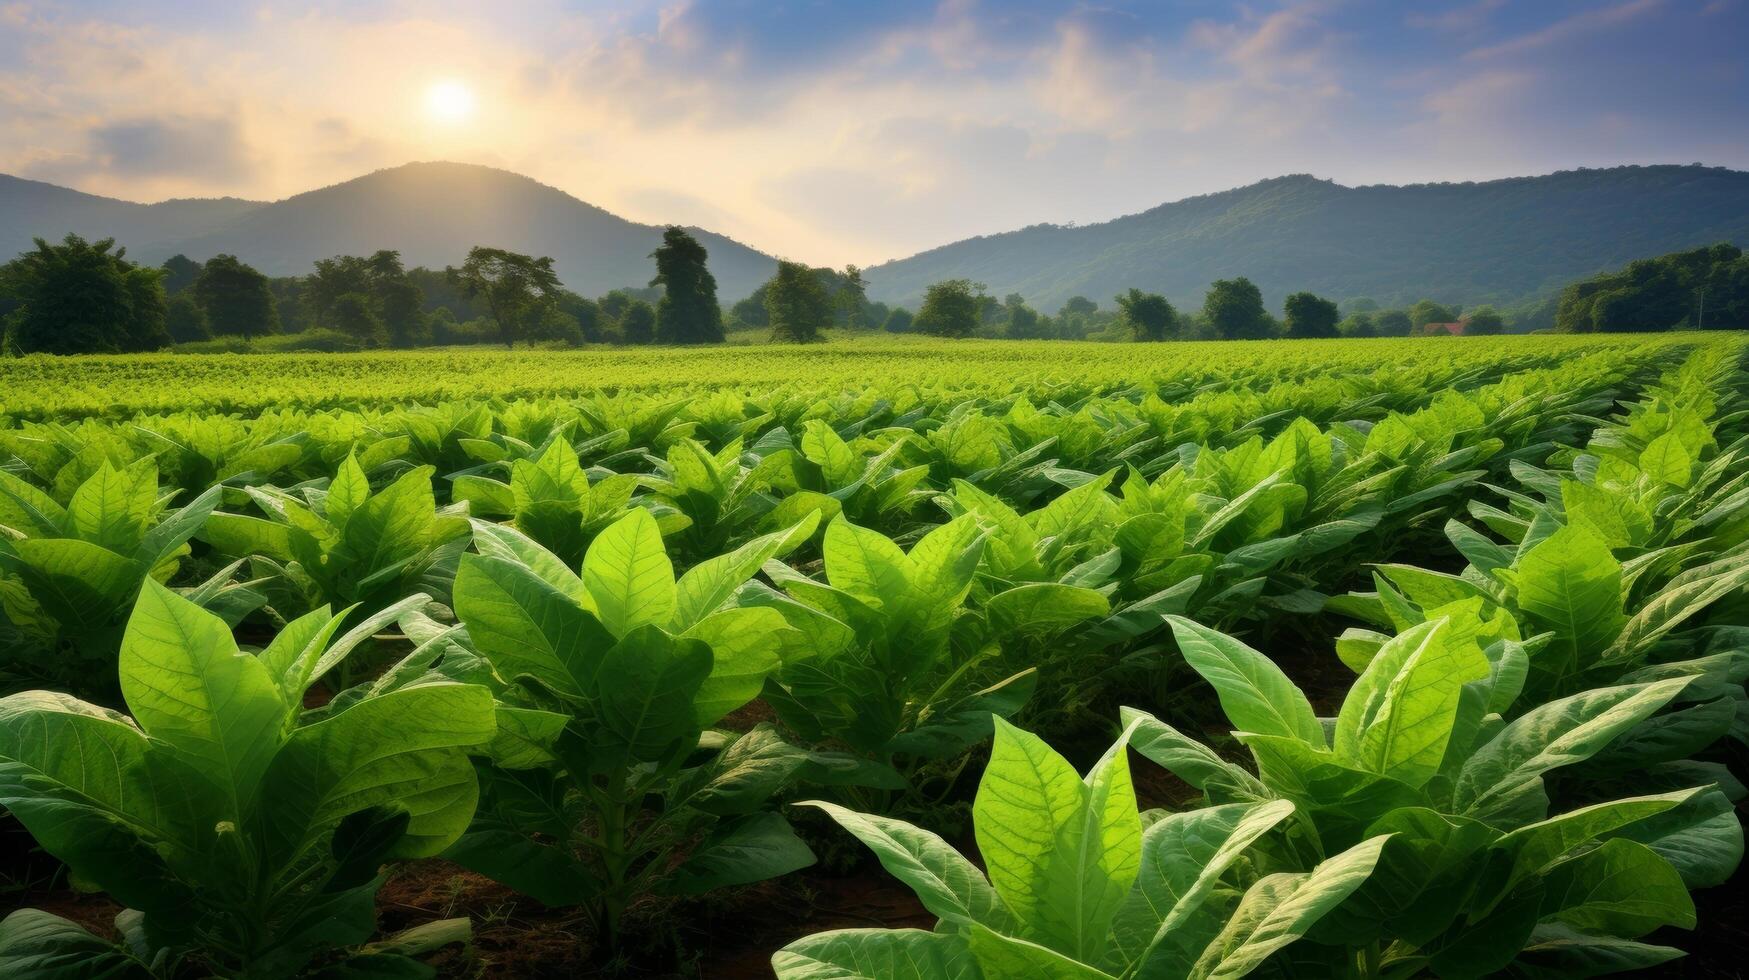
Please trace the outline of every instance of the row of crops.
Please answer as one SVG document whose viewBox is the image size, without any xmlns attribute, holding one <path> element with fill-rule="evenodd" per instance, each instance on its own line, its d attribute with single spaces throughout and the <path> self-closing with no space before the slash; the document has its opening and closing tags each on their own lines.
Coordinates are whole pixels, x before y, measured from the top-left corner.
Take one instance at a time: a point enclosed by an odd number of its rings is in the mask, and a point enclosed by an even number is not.
<svg viewBox="0 0 1749 980">
<path fill-rule="evenodd" d="M 549 907 L 580 909 L 576 940 L 598 963 L 630 956 L 636 912 L 795 876 L 826 858 L 843 873 L 893 876 L 913 890 L 935 927 L 802 930 L 770 959 L 780 978 L 1572 977 L 1646 969 L 1673 960 L 1743 856 L 1740 803 L 1749 709 L 1749 345 L 1679 334 L 1653 342 L 1468 341 L 1381 370 L 1362 344 L 1300 345 L 1241 364 L 1177 364 L 1144 381 L 1075 368 L 1084 346 L 1070 344 L 1057 381 L 994 364 L 960 378 L 856 385 L 738 378 L 688 397 L 662 386 L 396 406 L 396 388 L 340 408 L 258 368 L 242 397 L 298 406 L 221 416 L 195 384 L 183 410 L 99 417 L 38 387 L 0 431 L 0 759 L 0 804 L 79 891 L 103 893 L 123 908 L 111 926 L 24 908 L 0 921 L 0 975 L 11 977 L 431 977 L 430 951 L 466 938 L 466 918 L 380 935 L 376 894 L 395 867 L 441 857 Z"/>
</svg>

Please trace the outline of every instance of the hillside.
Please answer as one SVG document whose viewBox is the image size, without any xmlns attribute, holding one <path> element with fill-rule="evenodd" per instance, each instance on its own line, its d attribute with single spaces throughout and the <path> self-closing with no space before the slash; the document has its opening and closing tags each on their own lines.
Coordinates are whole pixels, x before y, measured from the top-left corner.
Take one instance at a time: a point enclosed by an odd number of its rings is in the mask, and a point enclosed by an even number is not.
<svg viewBox="0 0 1749 980">
<path fill-rule="evenodd" d="M 954 243 L 866 270 L 872 298 L 913 304 L 931 282 L 963 276 L 985 284 L 995 296 L 1018 292 L 1040 309 L 1053 310 L 1073 295 L 1084 295 L 1110 307 L 1113 295 L 1132 286 L 1161 292 L 1180 305 L 1198 305 L 1209 281 L 1243 275 L 1258 283 L 1273 308 L 1290 292 L 1305 289 L 1339 299 L 1369 296 L 1391 306 L 1429 297 L 1449 302 L 1509 304 L 1557 289 L 1566 282 L 1640 258 L 1722 241 L 1749 244 L 1749 173 L 1695 166 L 1650 166 L 1578 171 L 1476 183 L 1349 187 L 1303 175 L 1276 178 L 1238 189 L 1179 201 L 1104 223 L 1074 227 L 1044 225 Z"/>
<path fill-rule="evenodd" d="M 644 285 L 654 272 L 649 255 L 660 241 L 662 227 L 631 222 L 531 179 L 502 170 L 456 163 L 413 163 L 267 204 L 237 201 L 176 201 L 147 206 L 97 197 L 41 183 L 0 177 L 0 254 L 10 255 L 27 246 L 32 235 L 56 237 L 73 230 L 90 237 L 115 236 L 135 258 L 154 263 L 179 252 L 201 261 L 216 253 L 232 253 L 274 276 L 307 273 L 314 260 L 340 254 L 366 254 L 381 248 L 399 249 L 406 264 L 438 268 L 459 262 L 472 245 L 486 244 L 555 258 L 562 281 L 570 288 L 591 297 L 616 287 Z M 706 247 L 725 303 L 750 294 L 776 267 L 772 258 L 720 235 L 693 228 Z"/>
</svg>

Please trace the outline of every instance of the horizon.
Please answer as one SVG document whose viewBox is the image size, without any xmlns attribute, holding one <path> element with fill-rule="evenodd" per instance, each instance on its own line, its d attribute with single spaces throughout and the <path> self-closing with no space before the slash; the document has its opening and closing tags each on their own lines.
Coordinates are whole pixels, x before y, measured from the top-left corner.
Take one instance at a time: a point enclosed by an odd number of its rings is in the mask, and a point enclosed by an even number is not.
<svg viewBox="0 0 1749 980">
<path fill-rule="evenodd" d="M 1349 187 L 1477 182 L 1623 165 L 1749 168 L 1749 77 L 1733 39 L 1749 33 L 1749 9 L 1739 0 L 1526 3 L 1462 0 L 1404 13 L 1381 1 L 1193 5 L 931 2 L 856 7 L 696 2 L 519 6 L 490 18 L 454 5 L 371 4 L 346 8 L 206 5 L 144 10 L 103 2 L 0 5 L 0 118 L 14 137 L 0 152 L 0 172 L 132 202 L 224 197 L 272 202 L 416 160 L 470 163 L 515 172 L 638 223 L 700 226 L 771 254 L 805 256 L 810 263 L 873 265 L 953 242 L 1039 224 L 1086 225 L 1301 172 Z"/>
</svg>

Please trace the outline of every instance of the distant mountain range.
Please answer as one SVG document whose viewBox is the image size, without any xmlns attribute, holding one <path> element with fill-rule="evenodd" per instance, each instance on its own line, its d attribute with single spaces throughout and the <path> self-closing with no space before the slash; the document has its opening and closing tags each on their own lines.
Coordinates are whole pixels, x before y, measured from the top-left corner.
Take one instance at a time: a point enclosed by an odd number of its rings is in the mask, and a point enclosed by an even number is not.
<svg viewBox="0 0 1749 980">
<path fill-rule="evenodd" d="M 1367 296 L 1392 306 L 1427 297 L 1455 303 L 1508 305 L 1549 293 L 1569 281 L 1640 258 L 1723 240 L 1749 246 L 1749 173 L 1698 166 L 1614 167 L 1474 183 L 1349 187 L 1303 175 L 1281 177 L 1085 226 L 1044 225 L 956 242 L 866 270 L 872 298 L 914 305 L 930 283 L 949 278 L 972 278 L 999 296 L 1017 292 L 1046 312 L 1077 294 L 1109 306 L 1113 296 L 1132 286 L 1163 293 L 1180 305 L 1196 305 L 1211 280 L 1244 275 L 1258 284 L 1273 307 L 1289 292 L 1305 289 L 1340 300 Z M 116 237 L 136 259 L 155 263 L 178 252 L 202 260 L 219 252 L 234 253 L 272 275 L 303 274 L 317 258 L 394 248 L 410 266 L 456 264 L 476 243 L 553 256 L 567 286 L 588 296 L 649 281 L 661 227 L 634 223 L 518 174 L 474 165 L 417 162 L 271 203 L 226 199 L 135 204 L 0 175 L 0 257 L 28 248 L 31 236 Z M 707 247 L 724 303 L 748 296 L 775 268 L 775 258 L 716 233 L 693 229 Z"/>
<path fill-rule="evenodd" d="M 1302 174 L 1277 178 L 1233 190 L 1179 201 L 1107 222 L 1076 227 L 1045 225 L 958 242 L 866 270 L 874 298 L 909 303 L 934 281 L 964 277 L 983 283 L 997 296 L 1018 292 L 1039 309 L 1054 310 L 1070 296 L 1083 295 L 1109 307 L 1113 296 L 1133 286 L 1165 294 L 1176 303 L 1198 305 L 1210 281 L 1242 275 L 1257 283 L 1274 309 L 1290 291 L 1308 290 L 1337 300 L 1369 296 L 1390 307 L 1429 297 L 1446 302 L 1507 305 L 1556 290 L 1567 282 L 1641 258 L 1720 241 L 1749 244 L 1749 173 L 1697 166 L 1648 166 L 1585 170 L 1475 183 L 1348 187 Z"/>
<path fill-rule="evenodd" d="M 56 239 L 71 231 L 89 237 L 115 237 L 132 258 L 155 264 L 178 253 L 203 261 L 214 254 L 229 252 L 273 276 L 307 274 L 315 260 L 341 254 L 367 254 L 383 248 L 399 250 L 406 264 L 438 268 L 459 263 L 473 245 L 490 245 L 554 258 L 561 280 L 571 289 L 591 297 L 619 287 L 646 285 L 655 271 L 649 255 L 660 242 L 663 227 L 632 222 L 519 174 L 481 166 L 451 163 L 412 163 L 271 203 L 236 200 L 174 200 L 148 206 L 90 195 L 43 183 L 0 175 L 0 257 L 28 248 L 33 235 Z M 776 260 L 719 234 L 693 229 L 704 245 L 725 301 L 745 297 L 774 272 Z"/>
</svg>

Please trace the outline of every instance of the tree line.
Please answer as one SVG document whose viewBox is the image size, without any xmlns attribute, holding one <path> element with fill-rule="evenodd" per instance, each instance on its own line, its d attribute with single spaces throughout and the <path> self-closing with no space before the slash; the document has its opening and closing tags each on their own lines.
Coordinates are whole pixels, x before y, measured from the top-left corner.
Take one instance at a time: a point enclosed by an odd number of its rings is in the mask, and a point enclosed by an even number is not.
<svg viewBox="0 0 1749 980">
<path fill-rule="evenodd" d="M 1487 305 L 1470 310 L 1425 298 L 1405 309 L 1384 309 L 1365 297 L 1341 303 L 1305 291 L 1288 295 L 1278 317 L 1266 307 L 1260 288 L 1243 276 L 1212 282 L 1199 308 L 1180 310 L 1163 295 L 1131 288 L 1105 308 L 1090 298 L 1074 296 L 1054 314 L 1039 312 L 1016 293 L 999 299 L 968 278 L 930 285 L 916 311 L 868 299 L 866 279 L 855 265 L 838 270 L 784 260 L 754 294 L 724 309 L 704 246 L 685 230 L 671 226 L 651 256 L 655 274 L 646 286 L 613 290 L 593 301 L 563 287 L 551 259 L 478 245 L 460 265 L 438 270 L 404 267 L 398 251 L 317 260 L 308 275 L 273 278 L 224 253 L 200 263 L 179 254 L 156 269 L 133 263 L 112 239 L 43 241 L 0 268 L 0 318 L 7 352 L 128 353 L 206 342 L 257 341 L 283 334 L 298 335 L 285 349 L 405 348 L 469 343 L 696 344 L 722 342 L 731 334 L 766 331 L 774 342 L 811 342 L 832 328 L 932 335 L 1047 340 L 1299 339 L 1495 333 L 1548 327 L 1573 332 L 1744 326 L 1749 323 L 1749 258 L 1728 243 L 1649 259 L 1568 286 L 1554 299 L 1505 316 Z"/>
</svg>

